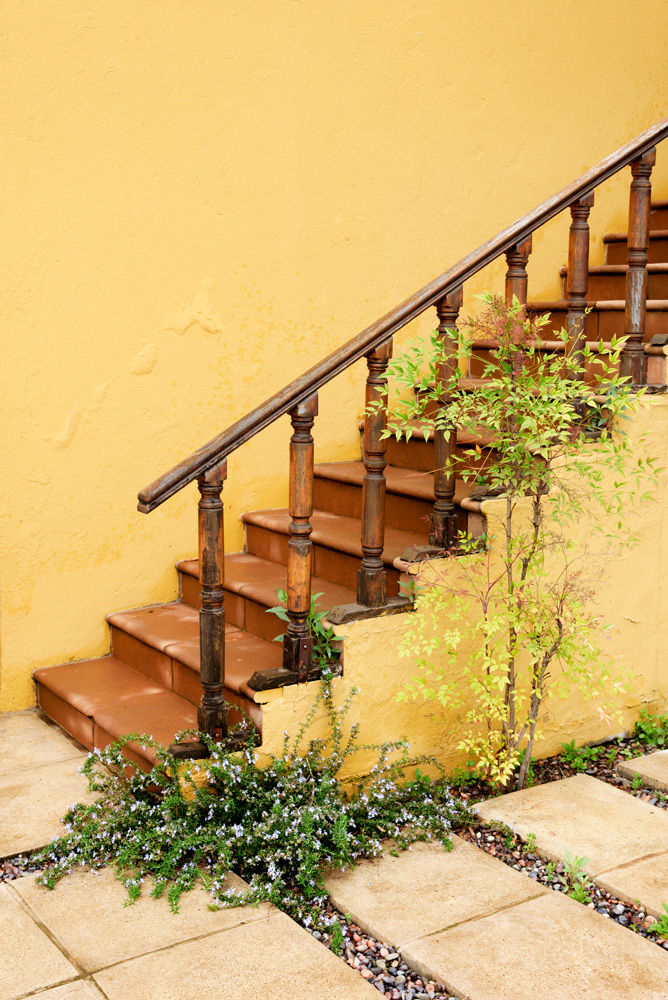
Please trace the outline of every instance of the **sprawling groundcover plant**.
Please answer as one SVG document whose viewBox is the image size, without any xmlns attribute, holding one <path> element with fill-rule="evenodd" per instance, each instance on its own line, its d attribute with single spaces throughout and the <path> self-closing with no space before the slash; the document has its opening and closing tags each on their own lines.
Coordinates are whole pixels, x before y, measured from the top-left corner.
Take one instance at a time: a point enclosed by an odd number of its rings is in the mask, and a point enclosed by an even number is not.
<svg viewBox="0 0 668 1000">
<path fill-rule="evenodd" d="M 202 787 L 179 777 L 179 763 L 151 738 L 130 734 L 106 749 L 91 752 L 82 769 L 99 800 L 91 804 L 76 803 L 65 817 L 67 833 L 47 846 L 38 857 L 48 865 L 39 878 L 50 888 L 76 866 L 114 866 L 132 901 L 139 897 L 146 880 L 154 897 L 166 894 L 172 909 L 177 911 L 180 894 L 199 882 L 209 889 L 213 907 L 236 906 L 268 900 L 308 926 L 324 926 L 325 870 L 353 865 L 358 858 L 379 855 L 388 839 L 395 851 L 415 841 L 436 838 L 449 848 L 448 835 L 461 810 L 442 779 L 433 781 L 418 769 L 405 741 L 372 747 L 360 745 L 358 727 L 346 723 L 355 690 L 339 708 L 334 705 L 331 676 L 325 675 L 311 710 L 294 739 L 285 734 L 283 750 L 266 768 L 257 767 L 257 736 L 252 732 L 246 749 L 231 754 L 206 737 L 211 757 L 201 762 L 206 780 Z M 345 784 L 338 781 L 344 764 L 357 752 L 372 749 L 379 754 L 370 775 Z M 130 769 L 122 748 L 131 742 L 153 747 L 159 761 L 149 773 Z M 328 739 L 306 741 L 309 728 L 324 706 L 329 725 Z M 249 888 L 229 887 L 228 871 L 243 877 Z"/>
</svg>

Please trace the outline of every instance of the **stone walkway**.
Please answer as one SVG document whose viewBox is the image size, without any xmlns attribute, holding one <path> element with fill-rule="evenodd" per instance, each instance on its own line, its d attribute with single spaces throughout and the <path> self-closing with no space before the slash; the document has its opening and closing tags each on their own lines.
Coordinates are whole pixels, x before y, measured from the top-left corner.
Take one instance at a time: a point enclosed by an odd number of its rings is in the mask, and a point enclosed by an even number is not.
<svg viewBox="0 0 668 1000">
<path fill-rule="evenodd" d="M 262 1000 L 373 1000 L 378 991 L 290 919 L 269 905 L 211 912 L 203 889 L 183 895 L 179 914 L 173 915 L 164 901 L 143 897 L 132 906 L 124 906 L 125 888 L 108 872 L 78 872 L 67 877 L 51 893 L 28 876 L 0 886 L 0 1000 L 37 996 L 49 1000 L 225 1000 L 247 995 Z M 541 886 L 457 837 L 450 853 L 435 845 L 417 844 L 408 852 L 363 863 L 352 871 L 331 875 L 328 884 L 334 903 L 371 934 L 400 951 L 405 962 L 466 1000 L 668 1000 L 668 952 L 566 897 Z M 652 913 L 668 898 L 668 814 L 588 776 L 577 777 L 491 800 L 479 807 L 482 814 L 503 820 L 522 834 L 534 833 L 539 851 L 562 859 L 565 850 L 589 858 L 589 871 L 622 898 L 640 899 Z M 84 754 L 76 745 L 32 712 L 0 717 L 0 857 L 41 846 L 62 830 L 58 819 L 71 803 L 85 794 L 86 786 L 78 770 Z M 647 758 L 629 765 L 656 781 L 657 760 Z"/>
<path fill-rule="evenodd" d="M 165 901 L 144 897 L 131 906 L 124 906 L 127 891 L 108 871 L 98 873 L 79 871 L 65 878 L 53 892 L 39 886 L 32 875 L 0 885 L 0 1000 L 15 1000 L 33 995 L 47 1000 L 237 1000 L 241 995 L 266 1000 L 373 1000 L 379 993 L 292 920 L 269 905 L 211 912 L 206 908 L 210 897 L 201 889 L 183 895 L 179 914 L 173 914 Z M 0 857 L 40 847 L 63 831 L 59 819 L 72 803 L 85 797 L 87 784 L 78 771 L 85 754 L 56 728 L 29 712 L 0 717 Z"/>
</svg>

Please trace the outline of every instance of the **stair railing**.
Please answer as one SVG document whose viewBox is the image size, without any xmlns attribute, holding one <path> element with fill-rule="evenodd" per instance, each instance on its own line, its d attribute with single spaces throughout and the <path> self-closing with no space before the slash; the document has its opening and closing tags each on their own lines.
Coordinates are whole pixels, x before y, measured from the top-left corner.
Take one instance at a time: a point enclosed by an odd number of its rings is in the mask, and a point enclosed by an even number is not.
<svg viewBox="0 0 668 1000">
<path fill-rule="evenodd" d="M 625 311 L 625 342 L 621 358 L 621 372 L 637 387 L 646 383 L 647 365 L 644 341 L 651 190 L 650 179 L 657 144 L 668 136 L 668 118 L 637 136 L 558 193 L 488 241 L 364 330 L 142 490 L 138 497 L 138 511 L 149 513 L 196 479 L 199 487 L 199 551 L 201 587 L 200 642 L 202 697 L 198 712 L 199 730 L 223 738 L 227 737 L 227 720 L 223 692 L 225 679 L 223 509 L 221 497 L 228 455 L 286 413 L 291 419 L 289 498 L 290 519 L 287 564 L 287 612 L 289 620 L 284 641 L 283 671 L 277 671 L 276 685 L 306 680 L 313 676 L 308 618 L 311 597 L 313 461 L 312 427 L 317 413 L 317 391 L 362 357 L 367 357 L 366 404 L 378 399 L 384 384 L 394 335 L 432 306 L 436 307 L 441 335 L 456 327 L 464 283 L 505 253 L 507 265 L 505 288 L 507 302 L 516 296 L 523 305 L 527 303 L 527 265 L 533 233 L 568 207 L 572 218 L 569 234 L 567 288 L 569 350 L 581 359 L 584 350 L 589 258 L 589 217 L 596 187 L 630 164 L 631 172 Z M 364 473 L 358 597 L 361 612 L 387 607 L 386 573 L 382 557 L 384 544 L 385 470 L 384 418 L 381 412 L 370 413 L 367 407 L 364 421 L 363 444 Z M 456 427 L 435 435 L 434 509 L 429 543 L 443 550 L 456 540 L 455 483 L 447 465 L 456 441 Z M 456 372 L 457 358 L 454 349 L 443 376 Z"/>
</svg>

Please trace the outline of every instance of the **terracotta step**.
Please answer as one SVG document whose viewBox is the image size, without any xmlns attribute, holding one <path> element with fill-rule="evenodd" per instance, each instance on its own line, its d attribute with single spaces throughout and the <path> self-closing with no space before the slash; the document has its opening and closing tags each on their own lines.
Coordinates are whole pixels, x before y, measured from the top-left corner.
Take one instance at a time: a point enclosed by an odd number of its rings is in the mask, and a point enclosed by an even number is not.
<svg viewBox="0 0 668 1000">
<path fill-rule="evenodd" d="M 388 465 L 385 470 L 386 482 L 386 526 L 429 534 L 429 524 L 434 504 L 433 481 L 433 471 L 422 471 Z M 365 471 L 363 462 L 325 463 L 315 467 L 314 494 L 314 503 L 319 509 L 354 518 L 360 518 L 362 511 L 362 487 Z M 455 502 L 459 504 L 464 497 L 470 496 L 472 489 L 462 479 L 456 482 Z M 466 530 L 467 516 L 465 511 L 460 511 L 461 530 Z"/>
<path fill-rule="evenodd" d="M 625 303 L 623 299 L 590 301 L 588 305 L 592 308 L 586 319 L 586 336 L 589 341 L 610 341 L 613 336 L 620 338 L 624 335 Z M 668 332 L 668 299 L 648 299 L 646 305 L 645 343 L 655 335 Z M 550 321 L 544 329 L 547 339 L 552 331 L 566 327 L 568 307 L 564 301 L 537 301 L 528 303 L 527 309 L 530 314 L 550 312 Z"/>
<path fill-rule="evenodd" d="M 605 264 L 625 264 L 627 260 L 627 233 L 609 233 L 602 238 L 606 248 Z M 668 263 L 668 229 L 654 229 L 650 234 L 648 261 Z"/>
<path fill-rule="evenodd" d="M 668 201 L 653 201 L 650 214 L 650 229 L 668 229 Z"/>
<path fill-rule="evenodd" d="M 112 654 L 166 688 L 196 704 L 201 698 L 200 680 L 199 621 L 198 611 L 178 601 L 170 604 L 111 614 L 107 617 L 112 633 Z M 259 706 L 253 700 L 253 692 L 246 683 L 255 670 L 269 669 L 282 665 L 282 651 L 280 645 L 265 641 L 231 624 L 226 624 L 225 695 L 227 700 L 248 712 L 254 723 L 259 726 L 261 721 Z"/>
<path fill-rule="evenodd" d="M 103 748 L 121 736 L 133 732 L 150 735 L 166 747 L 180 730 L 196 727 L 196 708 L 191 702 L 166 689 L 113 656 L 107 657 L 37 669 L 33 675 L 36 682 L 38 703 L 44 712 L 67 732 L 89 749 L 94 747 Z M 143 767 L 154 763 L 155 755 L 151 748 L 141 749 L 128 750 L 128 755 Z"/>
<path fill-rule="evenodd" d="M 283 631 L 284 625 L 275 615 L 267 614 L 267 609 L 278 604 L 277 588 L 286 589 L 286 566 L 248 553 L 235 553 L 225 557 L 225 599 L 226 621 L 268 641 L 272 640 Z M 315 575 L 312 579 L 312 593 L 323 593 L 318 606 L 323 609 L 354 602 L 356 598 L 355 591 L 338 585 Z M 180 562 L 177 566 L 180 575 L 182 600 L 194 608 L 199 607 L 200 595 L 199 570 L 198 561 L 194 559 Z"/>
<path fill-rule="evenodd" d="M 625 299 L 627 264 L 612 264 L 593 267 L 589 268 L 587 296 L 592 300 Z M 647 266 L 648 278 L 648 298 L 653 299 L 668 299 L 668 263 L 654 263 Z M 566 298 L 566 287 L 567 267 L 562 267 L 560 272 L 562 281 L 562 298 Z"/>
<path fill-rule="evenodd" d="M 433 442 L 434 436 L 433 431 L 428 431 L 426 439 L 419 422 L 415 422 L 415 431 L 408 441 L 394 437 L 387 438 L 385 442 L 388 467 L 413 470 L 419 472 L 434 473 Z M 462 463 L 461 469 L 468 468 L 474 471 L 481 461 L 481 455 L 475 451 L 477 445 L 480 449 L 483 457 L 490 452 L 491 435 L 481 430 L 477 432 L 466 431 L 460 428 L 457 432 L 456 454 Z M 363 423 L 360 423 L 360 433 L 363 429 Z"/>
<path fill-rule="evenodd" d="M 326 578 L 344 587 L 355 590 L 362 552 L 360 542 L 360 520 L 314 509 L 311 521 L 313 528 L 312 535 L 315 576 Z M 287 509 L 278 509 L 244 514 L 242 518 L 246 526 L 247 548 L 250 553 L 275 562 L 286 563 L 288 535 L 290 519 Z M 392 566 L 393 561 L 408 547 L 426 543 L 428 535 L 427 525 L 422 533 L 400 530 L 393 527 L 386 528 L 383 559 L 388 571 L 388 594 L 393 597 L 397 592 L 399 574 Z"/>
</svg>

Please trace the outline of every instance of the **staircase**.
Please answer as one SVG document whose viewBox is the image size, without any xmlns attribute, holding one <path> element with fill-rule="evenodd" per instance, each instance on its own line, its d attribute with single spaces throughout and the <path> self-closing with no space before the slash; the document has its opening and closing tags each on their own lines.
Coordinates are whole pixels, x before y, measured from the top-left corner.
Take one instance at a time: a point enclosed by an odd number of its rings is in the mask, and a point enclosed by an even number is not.
<svg viewBox="0 0 668 1000">
<path fill-rule="evenodd" d="M 367 403 L 377 397 L 387 362 L 381 352 L 391 335 L 430 305 L 436 304 L 443 331 L 455 325 L 463 280 L 505 252 L 509 263 L 505 294 L 526 301 L 526 267 L 532 231 L 567 206 L 574 212 L 568 260 L 585 284 L 585 296 L 562 267 L 563 297 L 559 302 L 526 302 L 529 313 L 550 311 L 552 328 L 561 328 L 587 309 L 585 337 L 592 341 L 628 334 L 627 264 L 637 272 L 646 268 L 648 287 L 645 329 L 630 331 L 636 358 L 644 351 L 650 363 L 668 341 L 668 202 L 655 202 L 649 215 L 648 261 L 637 255 L 637 229 L 644 211 L 631 209 L 632 248 L 625 233 L 605 236 L 606 264 L 588 267 L 588 228 L 585 243 L 573 207 L 583 205 L 596 184 L 627 164 L 646 163 L 652 144 L 668 134 L 666 123 L 650 130 L 425 288 L 140 494 L 140 510 L 148 512 L 196 477 L 200 483 L 200 559 L 178 562 L 179 601 L 109 615 L 110 655 L 35 670 L 39 707 L 87 748 L 105 746 L 129 732 L 149 733 L 164 746 L 183 728 L 198 728 L 221 731 L 220 694 L 229 703 L 231 724 L 245 712 L 262 732 L 262 705 L 268 689 L 312 677 L 294 650 L 308 648 L 306 611 L 311 593 L 322 593 L 321 605 L 334 623 L 405 610 L 409 602 L 397 600 L 402 574 L 416 547 L 446 548 L 457 527 L 478 536 L 485 528 L 474 486 L 476 466 L 493 445 L 483 432 L 458 429 L 455 443 L 445 437 L 382 442 L 378 420 L 366 416 L 359 460 L 312 466 L 312 416 L 304 408 L 320 386 L 364 354 L 368 357 Z M 244 513 L 245 550 L 222 557 L 222 488 L 227 454 L 284 412 L 292 416 L 290 508 Z M 466 459 L 464 478 L 452 484 L 436 472 L 452 446 Z M 277 588 L 285 589 L 288 580 L 288 640 L 273 642 L 284 624 L 266 610 L 277 603 Z M 478 379 L 488 344 L 473 353 L 464 383 Z M 154 761 L 152 750 L 133 746 L 128 755 L 144 767 Z M 204 637 L 208 656 L 200 658 L 200 636 Z M 644 212 L 646 231 L 649 200 L 647 181 Z M 200 560 L 208 567 L 200 585 Z M 224 619 L 224 654 L 219 646 Z M 658 381 L 665 389 L 665 366 Z"/>
</svg>

